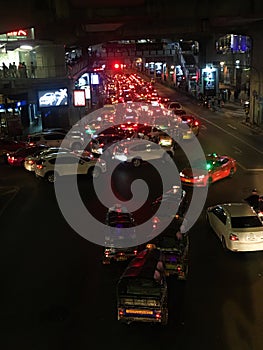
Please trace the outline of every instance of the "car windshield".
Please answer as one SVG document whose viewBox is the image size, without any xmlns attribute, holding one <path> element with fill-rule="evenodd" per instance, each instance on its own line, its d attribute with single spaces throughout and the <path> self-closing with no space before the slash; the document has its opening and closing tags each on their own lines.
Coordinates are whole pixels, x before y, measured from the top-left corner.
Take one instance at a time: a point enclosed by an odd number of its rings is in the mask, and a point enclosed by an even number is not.
<svg viewBox="0 0 263 350">
<path fill-rule="evenodd" d="M 234 217 L 231 218 L 231 222 L 232 228 L 250 228 L 261 227 L 263 230 L 263 224 L 259 218 L 258 216 L 254 215 L 252 216 Z"/>
</svg>

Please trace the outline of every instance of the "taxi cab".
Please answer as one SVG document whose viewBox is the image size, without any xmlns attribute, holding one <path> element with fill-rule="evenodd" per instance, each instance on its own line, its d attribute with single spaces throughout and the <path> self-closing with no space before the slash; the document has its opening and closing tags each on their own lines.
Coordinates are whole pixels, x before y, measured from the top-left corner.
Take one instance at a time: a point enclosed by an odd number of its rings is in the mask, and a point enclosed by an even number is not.
<svg viewBox="0 0 263 350">
<path fill-rule="evenodd" d="M 228 177 L 230 178 L 236 173 L 237 169 L 237 163 L 235 159 L 227 155 L 221 155 L 214 153 L 207 155 L 205 160 L 199 159 L 193 162 L 193 166 L 184 168 L 180 173 L 180 177 L 181 183 L 185 185 L 202 187 L 207 186 L 215 182 Z"/>
</svg>

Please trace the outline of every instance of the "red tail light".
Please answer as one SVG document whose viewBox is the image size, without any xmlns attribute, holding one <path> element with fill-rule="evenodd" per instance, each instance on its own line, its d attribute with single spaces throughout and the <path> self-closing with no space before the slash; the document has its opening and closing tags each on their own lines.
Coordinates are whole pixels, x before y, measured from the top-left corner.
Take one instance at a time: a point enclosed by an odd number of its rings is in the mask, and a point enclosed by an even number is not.
<svg viewBox="0 0 263 350">
<path fill-rule="evenodd" d="M 45 167 L 41 164 L 37 164 L 39 165 L 36 165 L 36 168 L 40 170 L 44 168 Z"/>
<path fill-rule="evenodd" d="M 161 312 L 156 312 L 155 317 L 156 319 L 160 319 L 161 317 Z"/>
<path fill-rule="evenodd" d="M 198 126 L 199 124 L 198 120 L 197 122 L 196 120 L 194 123 L 195 126 Z"/>
<path fill-rule="evenodd" d="M 232 233 L 229 237 L 230 240 L 233 241 L 238 241 L 239 239 L 237 235 L 233 234 Z"/>
</svg>

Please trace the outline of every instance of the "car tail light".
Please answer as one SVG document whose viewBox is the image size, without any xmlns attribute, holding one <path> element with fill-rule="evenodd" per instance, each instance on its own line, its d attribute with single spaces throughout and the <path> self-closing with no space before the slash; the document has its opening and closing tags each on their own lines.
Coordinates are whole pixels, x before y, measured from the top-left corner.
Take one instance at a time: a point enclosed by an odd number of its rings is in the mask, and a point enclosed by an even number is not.
<svg viewBox="0 0 263 350">
<path fill-rule="evenodd" d="M 118 312 L 120 317 L 124 315 L 124 310 L 123 309 L 119 309 Z"/>
<path fill-rule="evenodd" d="M 197 122 L 196 120 L 194 123 L 195 126 L 198 126 L 199 124 L 198 120 Z"/>
<path fill-rule="evenodd" d="M 156 319 L 160 319 L 161 317 L 161 312 L 156 312 L 155 317 Z"/>
<path fill-rule="evenodd" d="M 230 234 L 229 239 L 232 241 L 238 241 L 239 240 L 238 236 L 234 234 Z"/>
<path fill-rule="evenodd" d="M 44 165 L 42 164 L 38 164 L 37 163 L 36 168 L 40 170 L 44 168 Z"/>
</svg>

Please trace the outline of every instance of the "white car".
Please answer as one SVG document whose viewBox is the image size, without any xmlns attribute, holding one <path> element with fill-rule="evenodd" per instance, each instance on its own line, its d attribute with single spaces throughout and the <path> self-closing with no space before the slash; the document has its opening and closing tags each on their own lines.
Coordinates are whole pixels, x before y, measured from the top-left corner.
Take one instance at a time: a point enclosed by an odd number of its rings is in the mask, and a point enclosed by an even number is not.
<svg viewBox="0 0 263 350">
<path fill-rule="evenodd" d="M 95 178 L 99 177 L 101 173 L 106 173 L 106 164 L 104 160 L 98 159 L 94 157 L 87 157 L 83 158 L 73 153 L 61 152 L 62 153 L 52 153 L 40 158 L 36 162 L 35 169 L 35 173 L 36 177 L 42 178 L 47 180 L 51 183 L 54 183 L 59 176 L 76 175 L 87 175 Z"/>
<path fill-rule="evenodd" d="M 113 154 L 112 158 L 118 160 L 122 162 L 128 162 L 133 164 L 133 166 L 138 167 L 142 164 L 143 161 L 147 161 L 157 159 L 162 159 L 165 161 L 170 159 L 173 154 L 173 148 L 168 148 L 167 150 L 163 148 L 159 145 L 153 142 L 137 139 L 133 139 L 129 140 L 127 139 L 122 142 L 118 142 L 118 143 L 113 149 Z"/>
<path fill-rule="evenodd" d="M 227 250 L 235 252 L 240 252 L 259 251 L 263 250 L 263 223 L 256 212 L 246 203 L 226 203 L 224 204 L 219 204 L 207 208 L 207 219 L 211 227 L 222 243 L 223 247 Z"/>
<path fill-rule="evenodd" d="M 28 135 L 27 140 L 28 144 L 31 145 L 44 145 L 50 147 L 60 147 L 63 141 L 63 146 L 72 149 L 72 150 L 83 149 L 85 141 L 84 140 L 84 135 L 82 132 L 78 131 L 70 131 L 65 135 L 64 133 L 60 132 L 43 132 L 35 133 Z"/>
<path fill-rule="evenodd" d="M 72 150 L 66 148 L 56 147 L 51 147 L 43 150 L 40 150 L 31 155 L 27 156 L 24 161 L 24 168 L 29 171 L 34 172 L 35 170 L 36 161 L 42 157 L 52 153 L 63 152 L 72 152 Z"/>
</svg>

